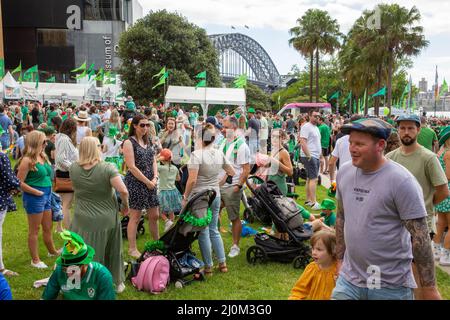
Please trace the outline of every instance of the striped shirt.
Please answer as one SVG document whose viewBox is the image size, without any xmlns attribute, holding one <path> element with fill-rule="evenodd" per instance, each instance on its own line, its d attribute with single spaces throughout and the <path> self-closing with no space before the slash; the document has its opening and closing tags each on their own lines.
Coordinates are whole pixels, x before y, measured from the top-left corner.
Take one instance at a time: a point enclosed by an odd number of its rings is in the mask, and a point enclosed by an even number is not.
<svg viewBox="0 0 450 320">
<path fill-rule="evenodd" d="M 78 151 L 73 144 L 71 139 L 66 135 L 61 133 L 56 136 L 56 151 L 55 149 L 56 157 L 55 162 L 56 170 L 68 172 L 70 167 L 72 163 L 76 162 L 78 159 Z"/>
</svg>

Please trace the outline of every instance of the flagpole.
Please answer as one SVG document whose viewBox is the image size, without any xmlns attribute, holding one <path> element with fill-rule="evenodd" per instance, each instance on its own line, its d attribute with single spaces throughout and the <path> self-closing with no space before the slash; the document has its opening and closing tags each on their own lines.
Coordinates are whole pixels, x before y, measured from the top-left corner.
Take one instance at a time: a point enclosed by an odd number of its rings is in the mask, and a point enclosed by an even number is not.
<svg viewBox="0 0 450 320">
<path fill-rule="evenodd" d="M 436 92 L 437 88 L 436 87 L 438 84 L 438 77 L 437 70 L 437 66 L 436 64 L 436 68 L 435 83 L 435 87 L 434 91 L 435 91 L 434 97 L 435 95 L 434 104 L 434 115 L 436 118 L 437 104 L 437 96 Z"/>
</svg>

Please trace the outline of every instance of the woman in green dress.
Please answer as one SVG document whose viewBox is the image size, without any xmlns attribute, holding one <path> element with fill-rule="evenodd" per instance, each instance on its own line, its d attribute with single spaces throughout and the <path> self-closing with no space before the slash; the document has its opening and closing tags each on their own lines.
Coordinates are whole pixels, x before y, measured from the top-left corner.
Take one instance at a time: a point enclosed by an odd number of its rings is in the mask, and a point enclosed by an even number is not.
<svg viewBox="0 0 450 320">
<path fill-rule="evenodd" d="M 271 135 L 272 146 L 270 160 L 267 165 L 270 165 L 268 179 L 276 183 L 283 195 L 287 195 L 288 191 L 286 179 L 287 176 L 293 176 L 293 168 L 288 151 L 283 147 L 283 143 L 287 138 L 286 132 L 281 129 L 273 129 Z"/>
<path fill-rule="evenodd" d="M 81 236 L 87 244 L 93 247 L 96 253 L 94 260 L 107 267 L 112 274 L 117 293 L 125 289 L 124 283 L 125 277 L 123 268 L 122 243 L 122 235 L 119 217 L 119 208 L 115 191 L 119 192 L 123 205 L 122 210 L 123 214 L 128 214 L 128 191 L 122 179 L 114 165 L 101 161 L 101 145 L 98 139 L 94 137 L 84 137 L 81 142 L 79 148 L 79 161 L 71 165 L 69 173 L 71 177 L 75 194 L 75 200 L 74 218 L 70 229 Z"/>
</svg>

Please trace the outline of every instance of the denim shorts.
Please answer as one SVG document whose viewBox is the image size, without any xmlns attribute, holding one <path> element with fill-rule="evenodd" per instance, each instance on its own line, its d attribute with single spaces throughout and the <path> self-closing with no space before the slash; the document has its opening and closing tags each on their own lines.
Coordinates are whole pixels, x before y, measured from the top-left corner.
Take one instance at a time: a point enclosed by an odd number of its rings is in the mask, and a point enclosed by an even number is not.
<svg viewBox="0 0 450 320">
<path fill-rule="evenodd" d="M 307 174 L 307 179 L 314 180 L 314 179 L 318 179 L 320 166 L 320 160 L 316 158 L 312 157 L 309 159 L 305 157 L 301 157 L 301 163 L 303 164 Z"/>
<path fill-rule="evenodd" d="M 340 275 L 336 282 L 336 285 L 332 293 L 331 300 L 414 300 L 413 288 L 403 287 L 391 288 L 369 289 L 365 287 L 359 287 L 354 285 L 348 281 L 341 275 Z"/>
<path fill-rule="evenodd" d="M 39 214 L 45 211 L 51 211 L 51 194 L 52 190 L 51 187 L 32 187 L 45 193 L 41 196 L 36 196 L 29 193 L 23 192 L 23 205 L 28 215 L 29 214 Z"/>
</svg>

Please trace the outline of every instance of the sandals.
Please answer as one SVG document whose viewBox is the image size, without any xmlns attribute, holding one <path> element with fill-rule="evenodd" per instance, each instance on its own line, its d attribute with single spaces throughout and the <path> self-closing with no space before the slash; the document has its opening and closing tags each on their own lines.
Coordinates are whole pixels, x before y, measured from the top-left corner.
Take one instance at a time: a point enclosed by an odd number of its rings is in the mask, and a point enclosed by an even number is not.
<svg viewBox="0 0 450 320">
<path fill-rule="evenodd" d="M 133 258 L 138 259 L 141 257 L 141 253 L 140 253 L 137 251 L 132 251 L 134 252 L 129 251 L 128 254 L 130 256 Z"/>
<path fill-rule="evenodd" d="M 223 273 L 227 273 L 228 271 L 227 265 L 224 263 L 223 264 L 219 264 L 218 269 L 219 267 L 219 271 Z"/>
<path fill-rule="evenodd" d="M 210 267 L 205 267 L 204 270 L 204 274 L 209 276 L 213 274 L 212 268 Z"/>
<path fill-rule="evenodd" d="M 5 269 L 2 270 L 0 270 L 0 273 L 4 275 L 5 277 L 18 276 L 20 275 L 18 273 L 11 270 Z"/>
</svg>

